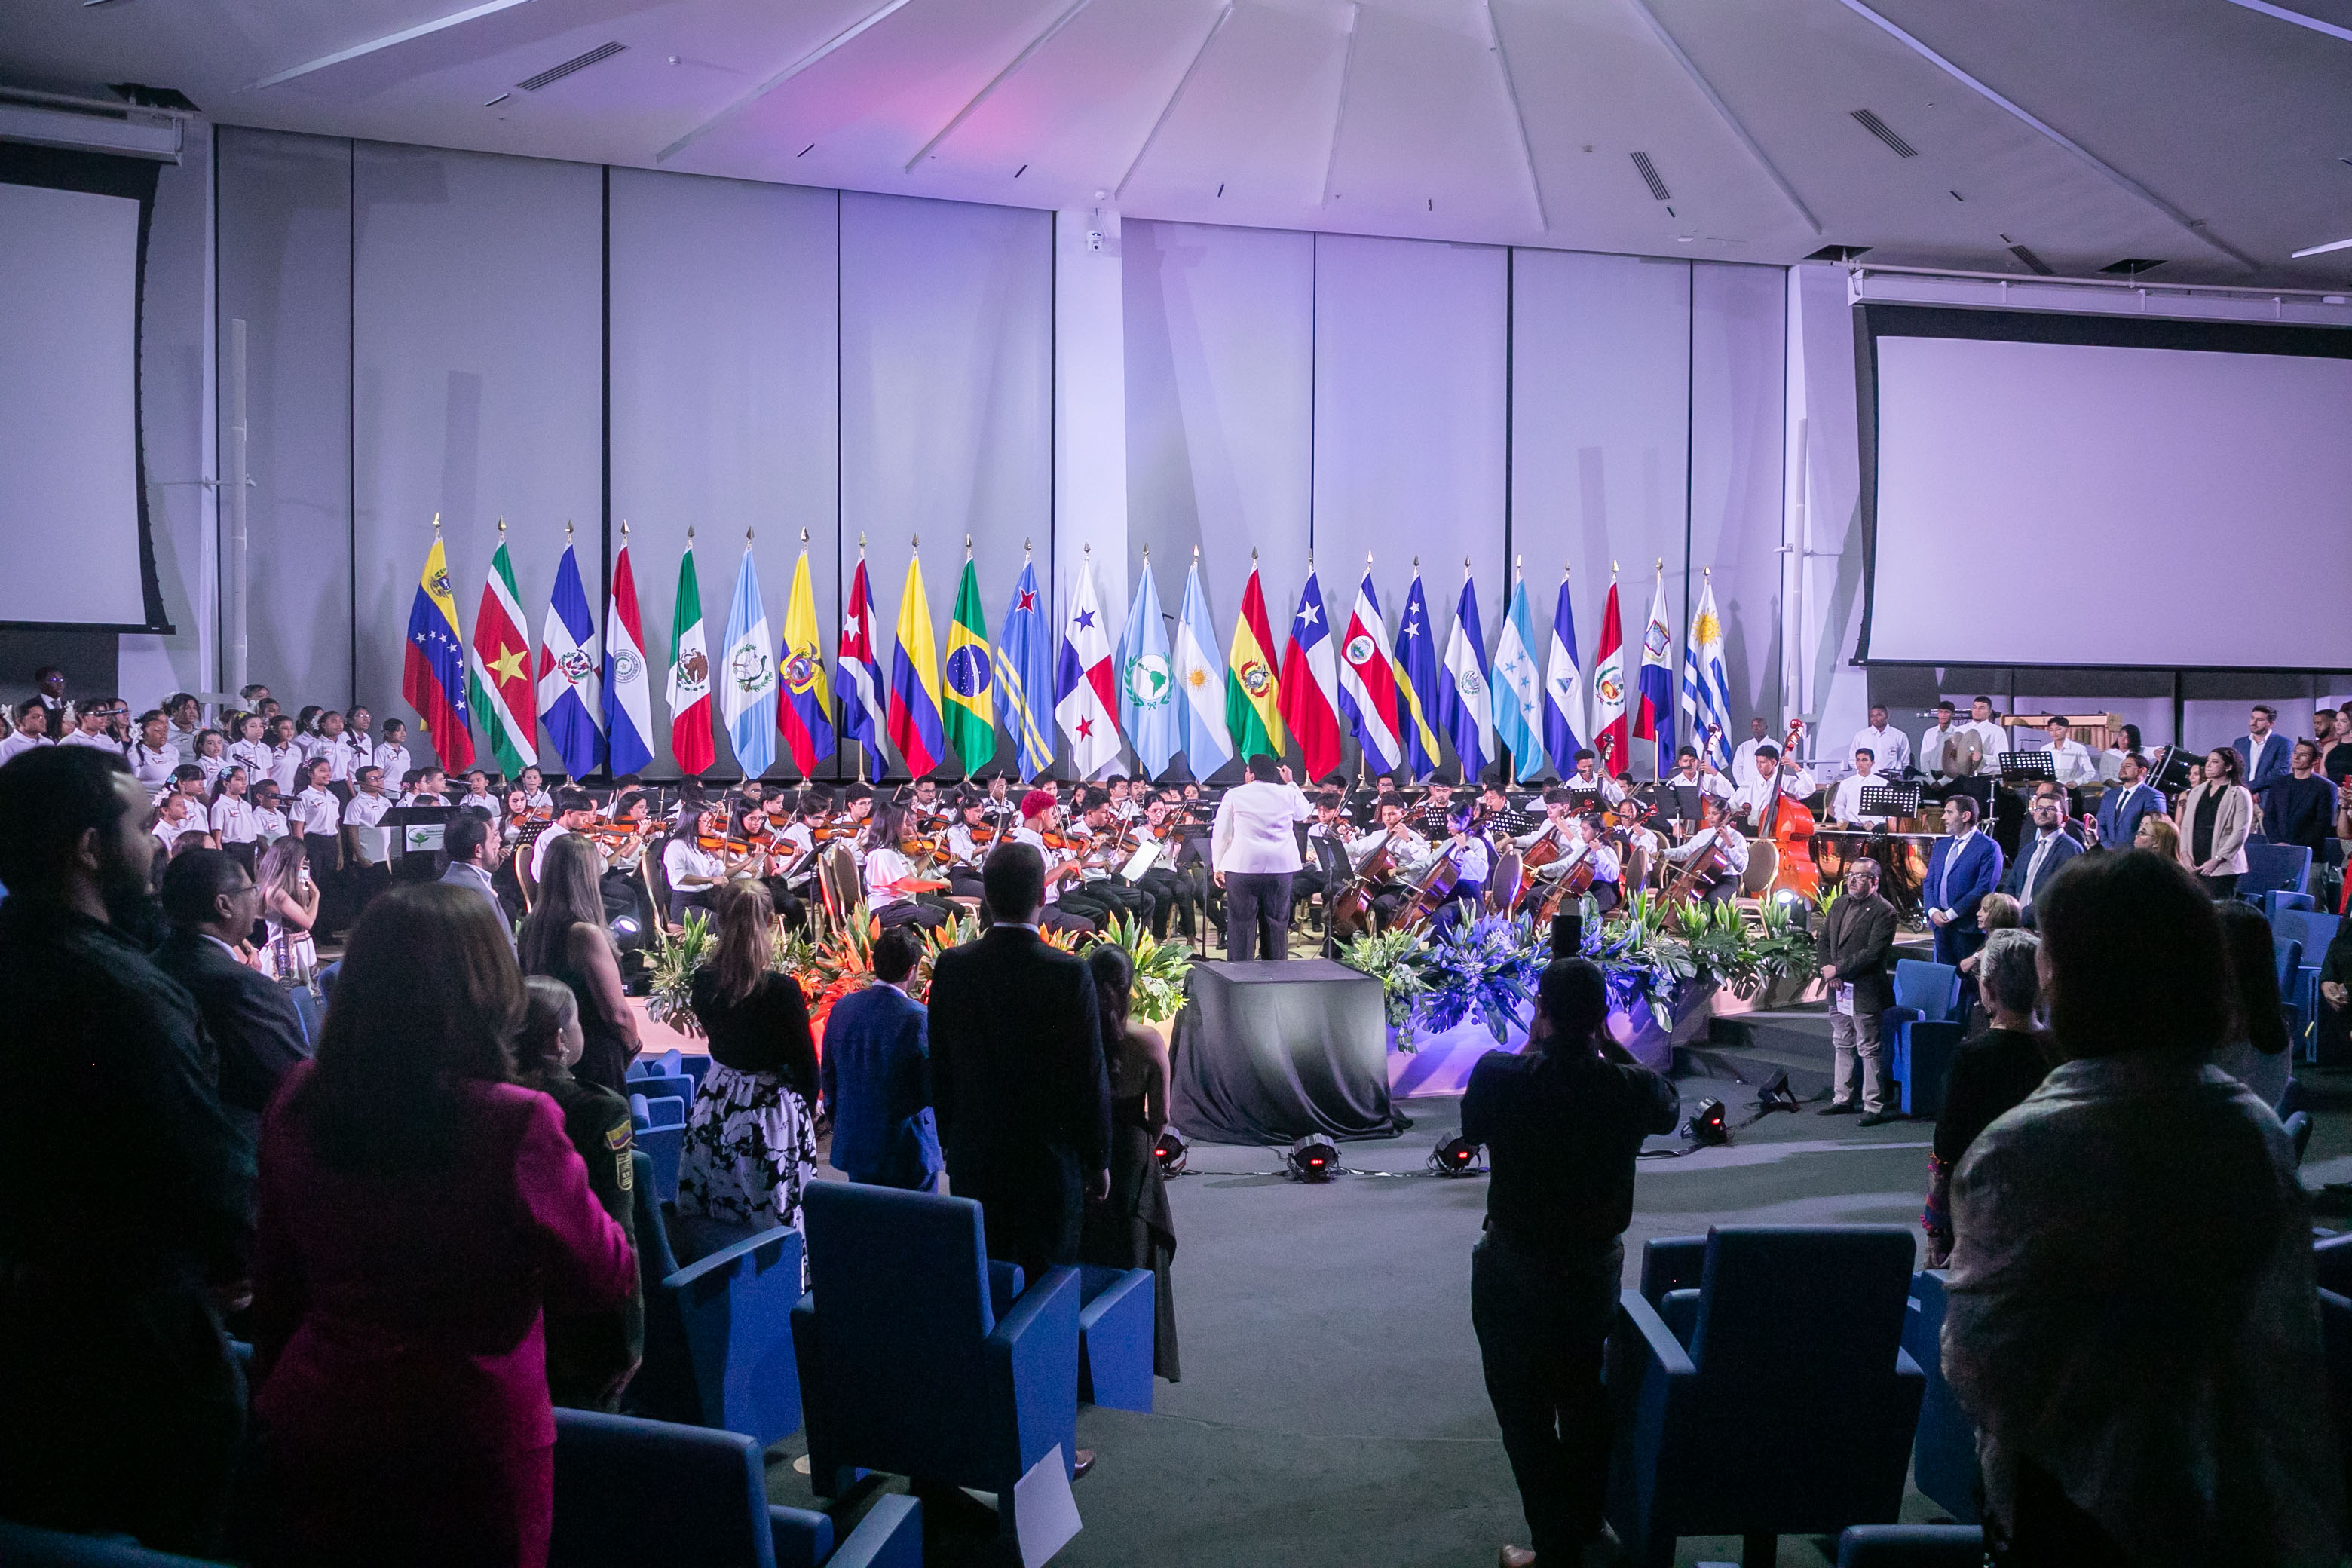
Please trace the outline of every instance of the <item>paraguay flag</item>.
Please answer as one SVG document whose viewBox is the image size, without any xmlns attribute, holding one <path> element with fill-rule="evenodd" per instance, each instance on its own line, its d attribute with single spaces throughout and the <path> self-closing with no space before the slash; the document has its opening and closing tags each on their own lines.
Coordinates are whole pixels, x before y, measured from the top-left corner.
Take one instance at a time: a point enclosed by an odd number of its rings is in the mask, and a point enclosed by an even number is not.
<svg viewBox="0 0 2352 1568">
<path fill-rule="evenodd" d="M 887 764 L 882 744 L 887 723 L 881 671 L 875 653 L 872 600 L 863 545 L 854 574 L 837 649 L 835 687 L 843 704 L 840 735 L 844 740 L 862 743 L 875 763 L 877 775 Z"/>
<path fill-rule="evenodd" d="M 887 734 L 906 763 L 911 778 L 922 778 L 937 769 L 946 750 L 940 715 L 936 646 L 930 615 L 921 579 L 919 555 L 911 552 L 897 626 L 887 712 Z"/>
<path fill-rule="evenodd" d="M 1339 676 L 1339 703 L 1366 763 L 1375 772 L 1395 773 L 1403 760 L 1397 717 L 1397 697 L 1390 644 L 1371 574 L 1371 556 L 1368 553 L 1366 569 L 1341 641 Z"/>
<path fill-rule="evenodd" d="M 1583 743 L 1578 732 L 1585 719 L 1585 694 L 1576 653 L 1577 641 L 1573 625 L 1570 576 L 1565 568 L 1558 594 L 1545 681 L 1542 722 L 1546 745 L 1559 777 L 1566 779 L 1575 771 L 1575 754 Z"/>
<path fill-rule="evenodd" d="M 1051 768 L 1055 759 L 1051 702 L 1054 691 L 1053 648 L 1033 564 L 1026 556 L 1009 606 L 994 656 L 994 679 L 1003 697 L 1005 723 L 1016 752 L 1021 777 L 1033 780 Z"/>
<path fill-rule="evenodd" d="M 804 538 L 791 587 L 779 658 L 779 678 L 784 698 L 778 707 L 778 723 L 797 769 L 803 778 L 812 776 L 817 762 L 832 754 L 835 746 L 830 683 L 824 661 L 819 624 L 816 617 L 810 564 Z"/>
<path fill-rule="evenodd" d="M 635 589 L 625 521 L 623 543 L 615 558 L 604 637 L 604 713 L 610 771 L 616 776 L 637 773 L 652 761 L 650 689 L 644 657 L 638 598 Z"/>
<path fill-rule="evenodd" d="M 576 780 L 593 771 L 601 755 L 603 737 L 597 716 L 601 707 L 595 630 L 572 545 L 568 542 L 560 562 L 540 645 L 537 695 L 541 722 L 551 741 L 551 748 L 567 774 Z"/>
<path fill-rule="evenodd" d="M 1281 719 L 1300 745 L 1308 778 L 1319 781 L 1339 766 L 1343 753 L 1336 708 L 1336 672 L 1327 615 L 1317 575 L 1311 564 L 1288 635 L 1280 679 Z"/>
<path fill-rule="evenodd" d="M 416 711 L 444 766 L 453 772 L 471 767 L 475 756 L 465 688 L 466 660 L 441 541 L 436 533 L 424 565 L 408 626 L 402 689 L 404 700 Z"/>
</svg>

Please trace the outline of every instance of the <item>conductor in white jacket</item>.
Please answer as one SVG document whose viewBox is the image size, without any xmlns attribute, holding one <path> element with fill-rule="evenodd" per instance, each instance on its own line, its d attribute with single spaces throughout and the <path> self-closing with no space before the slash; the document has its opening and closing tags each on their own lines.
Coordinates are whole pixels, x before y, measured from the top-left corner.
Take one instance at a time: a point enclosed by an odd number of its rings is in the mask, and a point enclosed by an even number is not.
<svg viewBox="0 0 2352 1568">
<path fill-rule="evenodd" d="M 1217 809 L 1213 833 L 1213 861 L 1215 881 L 1226 892 L 1226 938 L 1229 961 L 1286 960 L 1293 878 L 1302 866 L 1294 825 L 1312 817 L 1312 806 L 1293 783 L 1291 770 L 1262 753 L 1245 759 L 1244 783 L 1228 791 Z"/>
</svg>

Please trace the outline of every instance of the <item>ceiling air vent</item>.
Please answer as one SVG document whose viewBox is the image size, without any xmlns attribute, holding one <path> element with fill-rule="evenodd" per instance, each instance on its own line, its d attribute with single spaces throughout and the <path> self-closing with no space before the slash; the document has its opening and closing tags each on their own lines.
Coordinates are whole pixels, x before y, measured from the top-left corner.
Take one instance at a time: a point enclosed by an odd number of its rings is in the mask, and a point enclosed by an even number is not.
<svg viewBox="0 0 2352 1568">
<path fill-rule="evenodd" d="M 1908 143 L 1889 127 L 1872 110 L 1861 109 L 1851 111 L 1852 117 L 1872 134 L 1900 156 L 1906 159 L 1918 156 L 1917 150 Z"/>
<path fill-rule="evenodd" d="M 2163 259 L 2137 258 L 2126 258 L 2100 268 L 2102 274 L 2129 278 L 2137 276 L 2165 264 Z"/>
<path fill-rule="evenodd" d="M 1804 258 L 1805 261 L 1824 262 L 1842 262 L 1853 260 L 1870 250 L 1871 247 L 1839 245 L 1832 244 L 1824 247 Z"/>
<path fill-rule="evenodd" d="M 2035 253 L 2023 244 L 2011 244 L 2009 247 L 2011 254 L 2032 272 L 2043 276 L 2053 275 L 2054 270 Z"/>
<path fill-rule="evenodd" d="M 560 79 L 624 51 L 626 46 L 618 42 L 608 42 L 515 84 L 521 89 L 536 91 Z"/>
<path fill-rule="evenodd" d="M 1654 197 L 1662 202 L 1672 200 L 1671 194 L 1646 152 L 1635 152 L 1631 154 L 1633 161 Z"/>
</svg>

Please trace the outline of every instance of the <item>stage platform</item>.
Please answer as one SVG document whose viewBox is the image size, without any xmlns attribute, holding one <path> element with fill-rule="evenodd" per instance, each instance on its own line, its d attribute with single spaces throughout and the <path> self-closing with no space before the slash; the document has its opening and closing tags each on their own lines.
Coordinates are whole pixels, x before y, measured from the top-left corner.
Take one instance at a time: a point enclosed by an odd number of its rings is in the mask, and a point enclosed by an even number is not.
<svg viewBox="0 0 2352 1568">
<path fill-rule="evenodd" d="M 1727 1079 L 1759 1085 L 1777 1070 L 1787 1070 L 1791 1089 L 1802 1102 L 1828 1098 L 1832 1081 L 1833 1058 L 1827 1009 L 1818 1005 L 1717 1015 L 1710 1020 L 1706 1037 L 1675 1047 L 1674 1075 Z"/>
</svg>

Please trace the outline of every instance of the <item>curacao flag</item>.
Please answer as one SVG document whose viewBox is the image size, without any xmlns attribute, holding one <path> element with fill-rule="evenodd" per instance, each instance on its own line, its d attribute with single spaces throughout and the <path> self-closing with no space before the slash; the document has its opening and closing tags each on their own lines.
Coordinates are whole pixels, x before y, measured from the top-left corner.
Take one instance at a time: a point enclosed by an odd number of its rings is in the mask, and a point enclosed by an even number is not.
<svg viewBox="0 0 2352 1568">
<path fill-rule="evenodd" d="M 1027 552 L 1003 621 L 993 660 L 994 682 L 1003 694 L 1005 724 L 1014 748 L 1020 778 L 1031 781 L 1050 770 L 1055 759 L 1052 714 L 1054 644 L 1033 563 Z"/>
<path fill-rule="evenodd" d="M 609 769 L 616 776 L 638 773 L 652 760 L 650 690 L 644 656 L 639 606 L 627 540 L 627 523 L 623 521 L 623 542 L 614 560 L 604 639 L 604 713 Z"/>
<path fill-rule="evenodd" d="M 796 563 L 778 658 L 778 678 L 782 700 L 778 704 L 777 723 L 798 772 L 805 778 L 813 775 L 816 763 L 832 754 L 835 746 L 830 681 L 826 671 L 815 607 L 804 530 L 803 549 Z"/>
<path fill-rule="evenodd" d="M 1417 557 L 1397 637 L 1396 670 L 1400 722 L 1407 771 L 1414 782 L 1431 775 L 1442 762 L 1442 743 L 1433 722 L 1433 711 L 1439 707 L 1441 684 L 1433 632 Z"/>
<path fill-rule="evenodd" d="M 447 574 L 443 546 L 437 531 L 423 568 L 409 623 L 404 667 L 403 697 L 418 714 L 445 768 L 454 772 L 472 766 L 474 748 L 467 702 L 464 648 Z"/>
<path fill-rule="evenodd" d="M 1121 742 L 1116 718 L 1117 695 L 1111 643 L 1101 616 L 1088 548 L 1080 570 L 1055 668 L 1055 689 L 1056 723 L 1070 743 L 1073 765 L 1080 780 L 1089 778 L 1118 758 Z"/>
<path fill-rule="evenodd" d="M 919 779 L 934 772 L 947 752 L 940 716 L 937 653 L 931 618 L 921 578 L 919 554 L 911 552 L 897 624 L 887 717 L 887 736 L 905 761 L 910 778 Z"/>
<path fill-rule="evenodd" d="M 531 679 L 530 649 L 501 519 L 499 542 L 494 551 L 478 606 L 469 658 L 467 685 L 469 712 L 480 729 L 482 745 L 508 780 L 517 778 L 523 768 L 537 765 L 535 711 Z"/>
<path fill-rule="evenodd" d="M 541 722 L 550 737 L 551 750 L 567 774 L 576 781 L 595 769 L 603 747 L 598 715 L 601 708 L 595 629 L 572 544 L 568 542 L 560 561 L 540 644 L 537 696 Z"/>
<path fill-rule="evenodd" d="M 1286 640 L 1281 680 L 1282 719 L 1301 747 L 1308 779 L 1320 780 L 1339 767 L 1343 752 L 1336 705 L 1337 680 L 1327 613 L 1310 557 L 1309 569 Z"/>
<path fill-rule="evenodd" d="M 1630 767 L 1631 751 L 1626 721 L 1627 683 L 1616 573 L 1612 563 L 1612 578 L 1604 605 L 1603 620 L 1592 678 L 1594 740 L 1602 768 L 1612 778 Z"/>
<path fill-rule="evenodd" d="M 666 700 L 671 714 L 670 743 L 674 761 L 686 777 L 698 777 L 714 765 L 716 750 L 707 640 L 692 546 L 693 530 L 688 528 L 688 546 L 682 556 L 673 613 L 673 634 Z"/>
<path fill-rule="evenodd" d="M 1286 749 L 1276 658 L 1255 549 L 1228 653 L 1225 716 L 1233 752 L 1244 760 L 1263 753 L 1280 758 Z M 1196 764 L 1195 777 L 1205 776 Z"/>
<path fill-rule="evenodd" d="M 996 748 L 993 665 L 977 574 L 968 540 L 967 553 L 951 616 L 942 675 L 946 709 L 942 717 L 947 741 L 953 749 L 967 778 L 993 760 Z"/>
<path fill-rule="evenodd" d="M 1368 552 L 1366 569 L 1339 645 L 1339 702 L 1369 770 L 1394 773 L 1402 763 L 1402 749 L 1399 732 L 1393 658 L 1371 574 L 1371 555 Z"/>
</svg>

